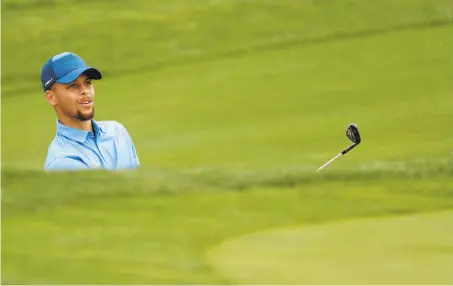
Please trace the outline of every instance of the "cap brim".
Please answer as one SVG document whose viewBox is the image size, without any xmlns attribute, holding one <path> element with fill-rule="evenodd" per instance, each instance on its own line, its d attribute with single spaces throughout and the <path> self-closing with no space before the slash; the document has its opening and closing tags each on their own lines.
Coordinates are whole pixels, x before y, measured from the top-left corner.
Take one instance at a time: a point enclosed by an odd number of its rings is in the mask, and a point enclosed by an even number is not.
<svg viewBox="0 0 453 286">
<path fill-rule="evenodd" d="M 99 70 L 98 70 L 94 68 L 79 68 L 67 74 L 63 77 L 55 81 L 63 84 L 67 84 L 75 81 L 80 75 L 85 74 L 90 78 L 95 79 L 97 80 L 102 78 L 102 75 Z"/>
</svg>

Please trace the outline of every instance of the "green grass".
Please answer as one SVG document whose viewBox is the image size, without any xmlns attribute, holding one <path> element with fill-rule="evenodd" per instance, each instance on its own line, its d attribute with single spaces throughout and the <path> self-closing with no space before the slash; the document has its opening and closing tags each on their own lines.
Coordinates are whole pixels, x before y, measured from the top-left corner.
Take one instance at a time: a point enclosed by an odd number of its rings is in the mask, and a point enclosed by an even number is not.
<svg viewBox="0 0 453 286">
<path fill-rule="evenodd" d="M 444 227 L 453 223 L 453 211 L 430 214 L 422 214 L 375 219 L 366 219 L 304 226 L 300 228 L 288 228 L 253 234 L 227 241 L 210 253 L 209 257 L 218 270 L 234 278 L 241 283 L 276 284 L 280 283 L 289 285 L 294 284 L 326 285 L 333 284 L 396 284 L 400 285 L 427 284 L 449 285 L 453 283 L 451 272 L 453 265 L 453 242 L 451 238 L 451 229 Z M 411 240 L 406 239 L 410 236 Z"/>
<path fill-rule="evenodd" d="M 116 178 L 110 182 L 99 180 L 93 174 L 74 187 L 63 187 L 71 181 L 78 181 L 85 176 L 58 176 L 46 191 L 33 193 L 20 191 L 23 187 L 9 188 L 5 195 L 16 191 L 17 198 L 9 197 L 10 204 L 5 204 L 3 216 L 3 267 L 7 279 L 21 284 L 32 283 L 119 284 L 184 284 L 188 283 L 203 284 L 238 283 L 242 281 L 231 280 L 211 268 L 205 255 L 207 250 L 224 240 L 251 232 L 277 227 L 292 226 L 308 222 L 313 223 L 365 216 L 378 216 L 451 208 L 451 183 L 446 178 L 433 180 L 409 175 L 406 179 L 396 178 L 381 181 L 364 177 L 354 179 L 353 174 L 343 180 L 333 177 L 300 180 L 296 186 L 250 184 L 246 190 L 231 188 L 227 191 L 215 188 L 222 183 L 199 187 L 193 185 L 182 190 L 174 191 L 150 187 L 145 182 L 139 183 L 143 190 L 127 188 L 129 181 Z M 21 206 L 22 211 L 17 213 L 12 212 L 14 206 Z M 26 183 L 30 185 L 43 179 L 39 177 Z M 26 200 L 40 204 L 29 205 Z M 370 174 L 375 179 L 377 174 Z"/>
<path fill-rule="evenodd" d="M 120 1 L 22 1 L 3 0 L 2 8 L 2 283 L 117 284 L 216 284 L 241 282 L 214 269 L 205 255 L 223 241 L 257 231 L 309 223 L 440 210 L 452 208 L 451 119 L 452 64 L 451 1 L 384 0 L 380 1 L 271 1 L 133 1 L 127 4 Z M 40 66 L 52 55 L 62 51 L 75 51 L 104 72 L 105 78 L 95 83 L 97 120 L 116 120 L 126 125 L 134 140 L 143 166 L 136 172 L 94 172 L 71 174 L 44 174 L 42 169 L 48 146 L 55 133 L 55 114 L 43 97 L 39 81 Z M 320 174 L 313 171 L 349 144 L 344 132 L 349 122 L 357 122 L 362 131 L 363 143 Z"/>
</svg>

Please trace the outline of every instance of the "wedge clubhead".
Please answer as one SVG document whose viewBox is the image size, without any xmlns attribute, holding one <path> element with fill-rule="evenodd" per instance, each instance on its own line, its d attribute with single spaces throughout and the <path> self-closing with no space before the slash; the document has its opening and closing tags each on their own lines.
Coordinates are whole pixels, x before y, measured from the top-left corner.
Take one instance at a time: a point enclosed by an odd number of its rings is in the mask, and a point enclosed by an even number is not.
<svg viewBox="0 0 453 286">
<path fill-rule="evenodd" d="M 360 132 L 356 123 L 352 123 L 347 127 L 346 132 L 347 137 L 353 142 L 353 143 L 358 144 L 361 142 Z"/>
<path fill-rule="evenodd" d="M 361 138 L 360 133 L 358 127 L 356 123 L 353 123 L 349 124 L 346 130 L 346 134 L 349 140 L 350 140 L 354 143 L 343 150 L 338 154 L 323 165 L 319 168 L 318 168 L 317 172 L 325 168 L 329 165 L 334 161 L 347 153 L 359 144 L 361 143 Z"/>
</svg>

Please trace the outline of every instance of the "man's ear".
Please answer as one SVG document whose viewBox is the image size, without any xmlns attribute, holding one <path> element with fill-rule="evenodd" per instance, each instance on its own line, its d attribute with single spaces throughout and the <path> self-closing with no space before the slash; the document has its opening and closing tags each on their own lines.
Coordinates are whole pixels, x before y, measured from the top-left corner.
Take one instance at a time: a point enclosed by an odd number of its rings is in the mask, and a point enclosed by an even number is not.
<svg viewBox="0 0 453 286">
<path fill-rule="evenodd" d="M 57 104 L 56 99 L 55 93 L 51 90 L 47 90 L 45 93 L 46 99 L 50 105 L 55 106 Z"/>
</svg>

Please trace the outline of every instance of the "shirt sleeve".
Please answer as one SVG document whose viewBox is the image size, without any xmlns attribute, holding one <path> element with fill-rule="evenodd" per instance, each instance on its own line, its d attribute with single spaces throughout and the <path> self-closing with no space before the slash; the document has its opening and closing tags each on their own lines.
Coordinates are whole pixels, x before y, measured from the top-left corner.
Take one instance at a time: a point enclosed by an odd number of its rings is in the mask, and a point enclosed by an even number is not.
<svg viewBox="0 0 453 286">
<path fill-rule="evenodd" d="M 129 142 L 132 154 L 134 161 L 135 166 L 133 167 L 139 167 L 140 163 L 138 155 L 136 150 L 135 145 L 132 139 L 132 138 L 127 130 L 124 125 L 120 124 L 121 127 L 124 133 L 127 137 Z"/>
<path fill-rule="evenodd" d="M 133 155 L 135 162 L 137 168 L 140 164 L 140 163 L 136 149 L 134 143 L 133 144 L 132 139 L 130 139 L 131 141 Z"/>
<path fill-rule="evenodd" d="M 61 171 L 87 169 L 88 167 L 84 162 L 77 158 L 65 157 L 61 158 L 57 158 L 53 160 L 45 166 L 46 171 Z"/>
</svg>

